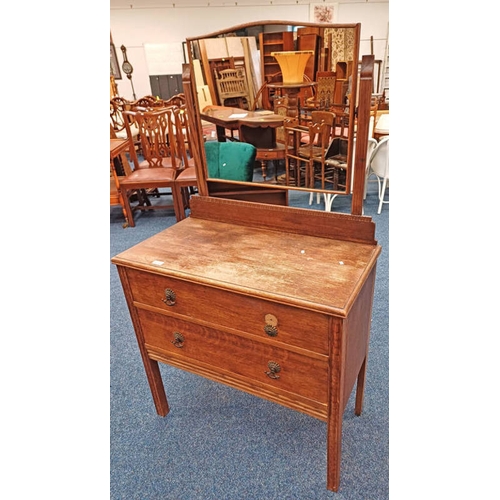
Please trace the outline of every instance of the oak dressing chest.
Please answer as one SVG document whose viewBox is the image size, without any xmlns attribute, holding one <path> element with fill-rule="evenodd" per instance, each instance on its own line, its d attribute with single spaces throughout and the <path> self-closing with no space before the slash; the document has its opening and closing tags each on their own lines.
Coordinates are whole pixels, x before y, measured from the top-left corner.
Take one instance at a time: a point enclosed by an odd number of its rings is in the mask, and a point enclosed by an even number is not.
<svg viewBox="0 0 500 500">
<path fill-rule="evenodd" d="M 361 414 L 365 378 L 376 264 L 380 249 L 374 238 L 375 225 L 369 218 L 200 196 L 191 199 L 191 216 L 113 258 L 122 283 L 157 413 L 163 417 L 170 411 L 157 362 L 162 362 L 261 397 L 320 419 L 327 423 L 327 488 L 338 491 L 340 477 L 342 414 L 353 388 L 357 384 L 355 414 Z"/>
</svg>

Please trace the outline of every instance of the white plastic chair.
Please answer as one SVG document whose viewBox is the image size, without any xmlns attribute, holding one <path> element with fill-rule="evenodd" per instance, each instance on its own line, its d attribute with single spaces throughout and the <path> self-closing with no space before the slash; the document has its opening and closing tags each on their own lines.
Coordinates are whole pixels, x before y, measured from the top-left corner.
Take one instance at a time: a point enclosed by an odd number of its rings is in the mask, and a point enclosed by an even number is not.
<svg viewBox="0 0 500 500">
<path fill-rule="evenodd" d="M 381 213 L 383 203 L 389 203 L 389 201 L 384 201 L 385 192 L 389 179 L 389 136 L 384 136 L 380 140 L 373 150 L 368 164 L 366 181 L 372 175 L 376 176 L 378 184 L 378 188 L 379 204 L 377 214 Z"/>
<path fill-rule="evenodd" d="M 366 168 L 365 177 L 364 194 L 363 198 L 365 201 L 367 193 L 368 179 L 370 176 L 371 169 L 370 168 L 370 161 L 374 150 L 378 144 L 378 142 L 375 138 L 371 137 L 368 140 L 366 159 Z"/>
</svg>

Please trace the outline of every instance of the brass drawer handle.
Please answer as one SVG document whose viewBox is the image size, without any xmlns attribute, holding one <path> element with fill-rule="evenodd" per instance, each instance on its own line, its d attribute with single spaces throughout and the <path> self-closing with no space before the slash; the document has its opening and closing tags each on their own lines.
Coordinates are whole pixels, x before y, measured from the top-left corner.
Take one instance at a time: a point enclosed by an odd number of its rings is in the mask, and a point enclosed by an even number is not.
<svg viewBox="0 0 500 500">
<path fill-rule="evenodd" d="M 267 324 L 269 325 L 265 325 L 264 330 L 267 335 L 272 337 L 276 337 L 278 334 L 278 328 L 275 326 L 271 325 Z"/>
<path fill-rule="evenodd" d="M 176 296 L 175 292 L 171 289 L 170 288 L 166 288 L 164 292 L 166 298 L 162 299 L 167 305 L 171 306 L 175 305 L 176 301 Z"/>
<path fill-rule="evenodd" d="M 184 341 L 185 341 L 184 337 L 181 333 L 177 332 L 174 332 L 173 334 L 174 338 L 171 342 L 174 346 L 178 348 L 182 348 L 184 345 Z"/>
<path fill-rule="evenodd" d="M 281 377 L 276 373 L 280 372 L 281 368 L 279 364 L 278 363 L 273 361 L 269 361 L 268 364 L 269 371 L 265 372 L 268 377 L 274 379 L 278 379 Z"/>
<path fill-rule="evenodd" d="M 264 318 L 265 322 L 264 330 L 267 335 L 272 337 L 276 337 L 278 334 L 278 320 L 276 316 L 272 314 L 266 314 Z"/>
</svg>

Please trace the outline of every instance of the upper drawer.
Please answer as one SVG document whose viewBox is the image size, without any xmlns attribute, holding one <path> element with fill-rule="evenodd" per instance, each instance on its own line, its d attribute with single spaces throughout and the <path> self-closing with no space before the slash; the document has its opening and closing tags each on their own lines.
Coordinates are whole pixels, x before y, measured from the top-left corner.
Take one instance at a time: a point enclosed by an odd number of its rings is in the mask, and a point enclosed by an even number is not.
<svg viewBox="0 0 500 500">
<path fill-rule="evenodd" d="M 166 313 L 175 313 L 193 320 L 208 322 L 215 326 L 221 326 L 238 330 L 281 343 L 299 347 L 324 355 L 328 355 L 328 316 L 322 314 L 240 294 L 131 269 L 127 270 L 134 301 L 162 309 Z M 166 304 L 166 289 L 173 290 L 176 299 L 170 305 Z"/>
</svg>

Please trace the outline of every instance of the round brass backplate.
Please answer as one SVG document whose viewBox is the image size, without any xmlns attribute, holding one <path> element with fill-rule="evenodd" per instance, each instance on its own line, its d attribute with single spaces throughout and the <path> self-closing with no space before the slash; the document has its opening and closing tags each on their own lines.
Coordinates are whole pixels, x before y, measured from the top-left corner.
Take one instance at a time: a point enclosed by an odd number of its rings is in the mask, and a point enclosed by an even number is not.
<svg viewBox="0 0 500 500">
<path fill-rule="evenodd" d="M 265 323 L 272 326 L 278 326 L 278 321 L 277 317 L 272 314 L 266 314 L 265 317 Z"/>
</svg>

